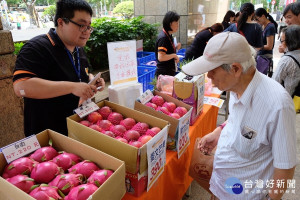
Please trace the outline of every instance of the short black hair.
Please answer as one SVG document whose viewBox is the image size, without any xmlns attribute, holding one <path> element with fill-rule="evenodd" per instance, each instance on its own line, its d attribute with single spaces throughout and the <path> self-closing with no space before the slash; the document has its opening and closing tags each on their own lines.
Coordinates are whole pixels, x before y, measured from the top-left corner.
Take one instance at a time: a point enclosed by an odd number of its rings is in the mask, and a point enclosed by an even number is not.
<svg viewBox="0 0 300 200">
<path fill-rule="evenodd" d="M 175 11 L 168 11 L 165 15 L 163 21 L 163 27 L 165 30 L 166 31 L 172 31 L 172 30 L 170 26 L 171 23 L 175 21 L 177 22 L 180 18 L 180 14 L 179 16 Z"/>
<path fill-rule="evenodd" d="M 92 17 L 93 13 L 92 9 L 90 6 L 85 0 L 58 0 L 56 4 L 56 12 L 54 20 L 55 27 L 59 26 L 57 21 L 59 18 L 63 18 L 72 19 L 74 16 L 74 11 L 85 11 L 89 13 Z"/>
<path fill-rule="evenodd" d="M 285 42 L 287 47 L 289 51 L 293 51 L 299 49 L 300 47 L 300 36 L 299 38 L 300 32 L 300 26 L 298 25 L 292 25 L 285 28 L 281 31 L 285 34 Z"/>
<path fill-rule="evenodd" d="M 295 3 L 291 3 L 286 6 L 284 10 L 283 15 L 284 16 L 286 15 L 288 11 L 291 11 L 294 15 L 298 16 L 300 13 L 300 2 L 293 2 Z"/>
</svg>

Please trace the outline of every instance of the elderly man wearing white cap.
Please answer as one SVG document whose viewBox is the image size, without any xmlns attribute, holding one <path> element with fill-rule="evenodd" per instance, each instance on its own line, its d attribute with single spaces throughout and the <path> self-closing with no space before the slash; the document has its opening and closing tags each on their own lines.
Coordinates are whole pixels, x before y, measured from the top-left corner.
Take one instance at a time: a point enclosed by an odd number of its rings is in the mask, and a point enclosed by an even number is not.
<svg viewBox="0 0 300 200">
<path fill-rule="evenodd" d="M 226 126 L 220 126 L 200 140 L 198 147 L 203 153 L 211 153 L 212 149 L 217 146 L 214 159 L 214 165 L 212 176 L 210 182 L 210 190 L 215 195 L 214 199 L 229 200 L 253 200 L 272 199 L 276 200 L 281 198 L 285 191 L 295 188 L 295 183 L 293 179 L 294 172 L 297 161 L 295 118 L 294 106 L 291 97 L 281 85 L 275 81 L 260 73 L 256 68 L 256 64 L 250 48 L 245 38 L 238 33 L 230 32 L 224 32 L 213 37 L 208 43 L 204 51 L 204 55 L 182 67 L 183 71 L 190 75 L 196 75 L 208 72 L 208 77 L 212 79 L 213 84 L 221 90 L 230 92 L 229 112 L 230 114 Z"/>
</svg>

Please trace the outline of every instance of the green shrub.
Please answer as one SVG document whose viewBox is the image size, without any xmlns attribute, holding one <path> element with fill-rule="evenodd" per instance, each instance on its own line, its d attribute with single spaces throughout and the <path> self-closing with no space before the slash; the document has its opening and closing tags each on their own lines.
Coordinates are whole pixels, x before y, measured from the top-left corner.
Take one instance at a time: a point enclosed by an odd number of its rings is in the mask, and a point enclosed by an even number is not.
<svg viewBox="0 0 300 200">
<path fill-rule="evenodd" d="M 18 55 L 20 51 L 24 44 L 23 42 L 18 42 L 20 43 L 14 43 L 15 51 L 14 49 L 14 54 L 17 55 Z"/>
<path fill-rule="evenodd" d="M 138 40 L 143 39 L 143 47 L 144 51 L 154 51 L 155 47 L 155 42 L 157 37 L 158 29 L 158 24 L 148 24 L 141 20 L 144 18 L 141 16 L 128 19 L 120 20 L 113 18 L 101 18 L 93 20 L 92 24 L 91 26 L 95 29 L 91 35 L 89 40 L 85 48 L 88 57 L 93 69 L 91 71 L 98 69 L 108 69 L 109 65 L 108 65 L 107 42 L 111 42 L 129 40 Z"/>
<path fill-rule="evenodd" d="M 117 6 L 113 9 L 113 13 L 115 14 L 119 14 L 123 16 L 125 18 L 131 18 L 134 14 L 134 5 L 133 1 L 126 1 L 122 2 L 116 5 Z"/>
</svg>

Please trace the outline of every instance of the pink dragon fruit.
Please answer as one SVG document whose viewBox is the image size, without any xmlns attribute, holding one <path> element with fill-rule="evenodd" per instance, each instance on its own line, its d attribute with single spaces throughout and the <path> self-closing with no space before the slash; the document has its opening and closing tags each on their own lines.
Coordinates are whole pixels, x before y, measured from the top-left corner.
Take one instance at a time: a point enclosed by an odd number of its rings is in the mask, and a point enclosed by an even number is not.
<svg viewBox="0 0 300 200">
<path fill-rule="evenodd" d="M 136 123 L 136 121 L 132 118 L 127 118 L 123 120 L 120 122 L 120 125 L 122 125 L 128 130 L 130 130 Z"/>
<path fill-rule="evenodd" d="M 72 166 L 76 164 L 81 161 L 81 158 L 78 156 L 72 153 L 62 152 L 64 153 L 62 153 L 57 156 L 53 158 L 53 162 L 55 163 L 65 171 Z"/>
<path fill-rule="evenodd" d="M 145 134 L 145 135 L 149 135 L 153 137 L 158 133 L 156 133 L 150 129 L 148 129 Z"/>
<path fill-rule="evenodd" d="M 162 107 L 158 106 L 159 107 L 155 110 L 162 113 L 163 113 L 167 115 L 171 114 L 170 113 L 166 107 Z"/>
<path fill-rule="evenodd" d="M 162 130 L 158 127 L 152 127 L 150 130 L 156 133 L 156 134 L 160 132 Z"/>
<path fill-rule="evenodd" d="M 150 101 L 158 106 L 162 106 L 163 105 L 165 101 L 164 100 L 161 96 L 155 95 L 157 96 L 155 96 L 151 99 L 152 100 Z"/>
<path fill-rule="evenodd" d="M 5 179 L 21 174 L 26 175 L 30 174 L 33 168 L 35 163 L 37 163 L 37 162 L 33 160 L 28 158 L 29 157 L 22 157 L 13 161 L 13 162 L 6 166 L 2 175 L 4 179 Z"/>
<path fill-rule="evenodd" d="M 86 120 L 83 120 L 79 122 L 81 124 L 88 127 L 92 124 L 90 122 Z"/>
<path fill-rule="evenodd" d="M 138 122 L 131 130 L 135 130 L 139 132 L 141 134 L 139 135 L 144 135 L 149 128 L 149 125 L 145 123 L 142 122 Z"/>
<path fill-rule="evenodd" d="M 145 104 L 147 106 L 154 109 L 155 111 L 157 109 L 157 105 L 153 103 L 149 102 Z"/>
<path fill-rule="evenodd" d="M 9 182 L 25 192 L 28 193 L 30 192 L 32 186 L 35 184 L 33 179 L 32 179 L 25 175 L 17 175 L 15 176 L 14 176 L 10 178 L 6 179 Z"/>
<path fill-rule="evenodd" d="M 81 174 L 85 177 L 87 178 L 90 177 L 91 174 L 95 171 L 99 170 L 98 166 L 93 162 L 91 161 L 86 160 L 81 162 L 80 162 L 68 169 L 69 173 L 80 174 Z"/>
<path fill-rule="evenodd" d="M 97 111 L 102 115 L 103 119 L 107 119 L 111 112 L 112 112 L 111 108 L 107 106 L 104 106 Z"/>
<path fill-rule="evenodd" d="M 123 120 L 123 116 L 119 113 L 115 112 L 112 112 L 108 117 L 107 119 L 113 124 L 116 125 L 120 124 L 121 120 Z"/>
<path fill-rule="evenodd" d="M 127 141 L 136 140 L 138 140 L 139 136 L 140 138 L 140 133 L 137 131 L 133 130 L 129 130 L 125 132 L 124 137 Z"/>
<path fill-rule="evenodd" d="M 95 186 L 100 187 L 113 173 L 113 171 L 111 170 L 104 169 L 96 171 L 88 178 L 87 183 L 91 183 L 97 185 Z"/>
<path fill-rule="evenodd" d="M 111 129 L 109 130 L 113 132 L 115 136 L 119 136 L 123 137 L 124 133 L 126 132 L 126 128 L 122 125 L 114 125 L 116 126 L 112 126 L 109 128 Z"/>
<path fill-rule="evenodd" d="M 108 120 L 99 120 L 97 123 L 97 124 L 102 130 L 106 131 L 110 130 L 110 128 L 113 124 Z"/>
<path fill-rule="evenodd" d="M 128 144 L 128 141 L 126 139 L 119 136 L 115 138 L 120 141 Z"/>
<path fill-rule="evenodd" d="M 154 137 L 151 136 L 149 135 L 145 135 L 141 136 L 138 140 L 140 142 L 144 145 L 145 144 Z"/>
<path fill-rule="evenodd" d="M 162 107 L 166 107 L 170 113 L 173 113 L 176 108 L 176 107 L 175 103 L 171 102 L 165 102 Z"/>
<path fill-rule="evenodd" d="M 30 158 L 38 162 L 42 162 L 52 160 L 56 155 L 57 157 L 58 153 L 52 146 L 45 146 L 47 147 L 43 147 L 37 150 L 32 154 L 31 153 Z"/>
<path fill-rule="evenodd" d="M 143 146 L 143 143 L 139 141 L 131 141 L 130 140 L 129 145 L 133 146 L 137 148 L 139 148 Z"/>
<path fill-rule="evenodd" d="M 184 116 L 187 112 L 187 109 L 184 107 L 177 107 L 174 111 L 174 113 L 176 113 L 180 115 L 180 117 Z"/>
<path fill-rule="evenodd" d="M 60 169 L 62 169 L 58 167 L 58 165 L 53 162 L 49 161 L 45 162 L 43 162 L 38 164 L 33 168 L 31 173 L 30 176 L 32 178 L 38 183 L 48 183 L 56 177 L 61 172 Z"/>
<path fill-rule="evenodd" d="M 77 186 L 82 183 L 83 175 L 79 174 L 61 174 L 63 175 L 59 175 L 49 183 L 49 186 L 59 187 L 57 188 L 66 195 L 70 192 L 71 189 Z"/>
<path fill-rule="evenodd" d="M 64 200 L 87 200 L 89 197 L 91 195 L 99 188 L 93 184 L 81 184 L 83 185 L 79 185 L 71 189 L 71 190 L 67 196 L 66 196 Z"/>
<path fill-rule="evenodd" d="M 30 192 L 29 195 L 38 200 L 58 200 L 62 199 L 57 192 L 59 190 L 55 187 L 53 187 L 45 185 L 41 185 Z"/>
</svg>

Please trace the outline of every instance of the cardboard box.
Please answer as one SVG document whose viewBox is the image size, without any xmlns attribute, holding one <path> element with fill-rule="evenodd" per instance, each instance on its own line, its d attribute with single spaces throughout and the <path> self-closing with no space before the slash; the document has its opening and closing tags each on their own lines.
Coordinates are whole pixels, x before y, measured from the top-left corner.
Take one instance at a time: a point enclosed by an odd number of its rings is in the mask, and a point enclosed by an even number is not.
<svg viewBox="0 0 300 200">
<path fill-rule="evenodd" d="M 124 183 L 125 177 L 125 166 L 124 162 L 79 142 L 58 133 L 51 130 L 46 130 L 36 135 L 36 136 L 41 146 L 48 146 L 49 139 L 52 139 L 53 147 L 58 151 L 64 151 L 76 154 L 83 159 L 90 160 L 96 163 L 100 168 L 106 168 L 114 170 L 113 175 L 102 185 L 98 189 L 92 196 L 89 200 L 97 200 L 102 199 L 119 200 L 123 197 L 126 191 Z M 35 200 L 31 196 L 11 184 L 1 177 L 0 178 L 0 199 L 10 200 Z M 3 154 L 4 153 L 0 153 L 0 173 L 2 174 L 7 163 Z"/>
<path fill-rule="evenodd" d="M 135 109 L 148 114 L 167 121 L 170 123 L 170 128 L 168 133 L 168 137 L 167 148 L 170 150 L 176 150 L 177 140 L 177 136 L 179 125 L 179 120 L 167 115 L 157 111 L 147 106 L 146 106 L 138 101 L 135 101 Z M 165 94 L 154 90 L 153 94 L 156 95 L 162 96 L 165 101 L 172 102 L 178 107 L 179 106 L 184 107 L 188 110 L 187 115 L 190 115 L 192 111 L 193 107 L 184 103 L 183 102 Z"/>
<path fill-rule="evenodd" d="M 191 116 L 190 125 L 193 125 L 194 123 L 202 112 L 203 108 L 203 104 L 205 88 L 205 77 L 202 73 L 202 75 L 194 76 L 189 76 L 181 72 L 175 76 L 173 88 L 173 94 L 172 96 L 177 99 L 182 101 L 187 104 L 193 106 L 193 110 Z"/>
<path fill-rule="evenodd" d="M 142 173 L 147 169 L 147 143 L 140 148 L 139 149 L 135 147 L 117 140 L 113 138 L 100 133 L 77 122 L 82 121 L 77 114 L 67 117 L 68 136 L 95 148 L 121 160 L 125 161 L 126 171 L 136 175 L 137 172 Z M 102 101 L 97 104 L 99 107 L 108 106 L 114 111 L 122 114 L 125 118 L 130 117 L 134 119 L 138 122 L 144 122 L 148 124 L 152 127 L 156 126 L 162 129 L 169 129 L 169 123 L 163 120 L 129 108 L 107 101 Z M 158 137 L 153 137 L 152 140 L 157 138 Z"/>
<path fill-rule="evenodd" d="M 147 186 L 148 177 L 147 175 L 147 171 L 145 171 L 141 174 L 139 173 L 133 174 L 126 172 L 125 180 L 125 184 L 127 193 L 128 193 L 134 196 L 138 197 L 146 190 Z"/>
</svg>

